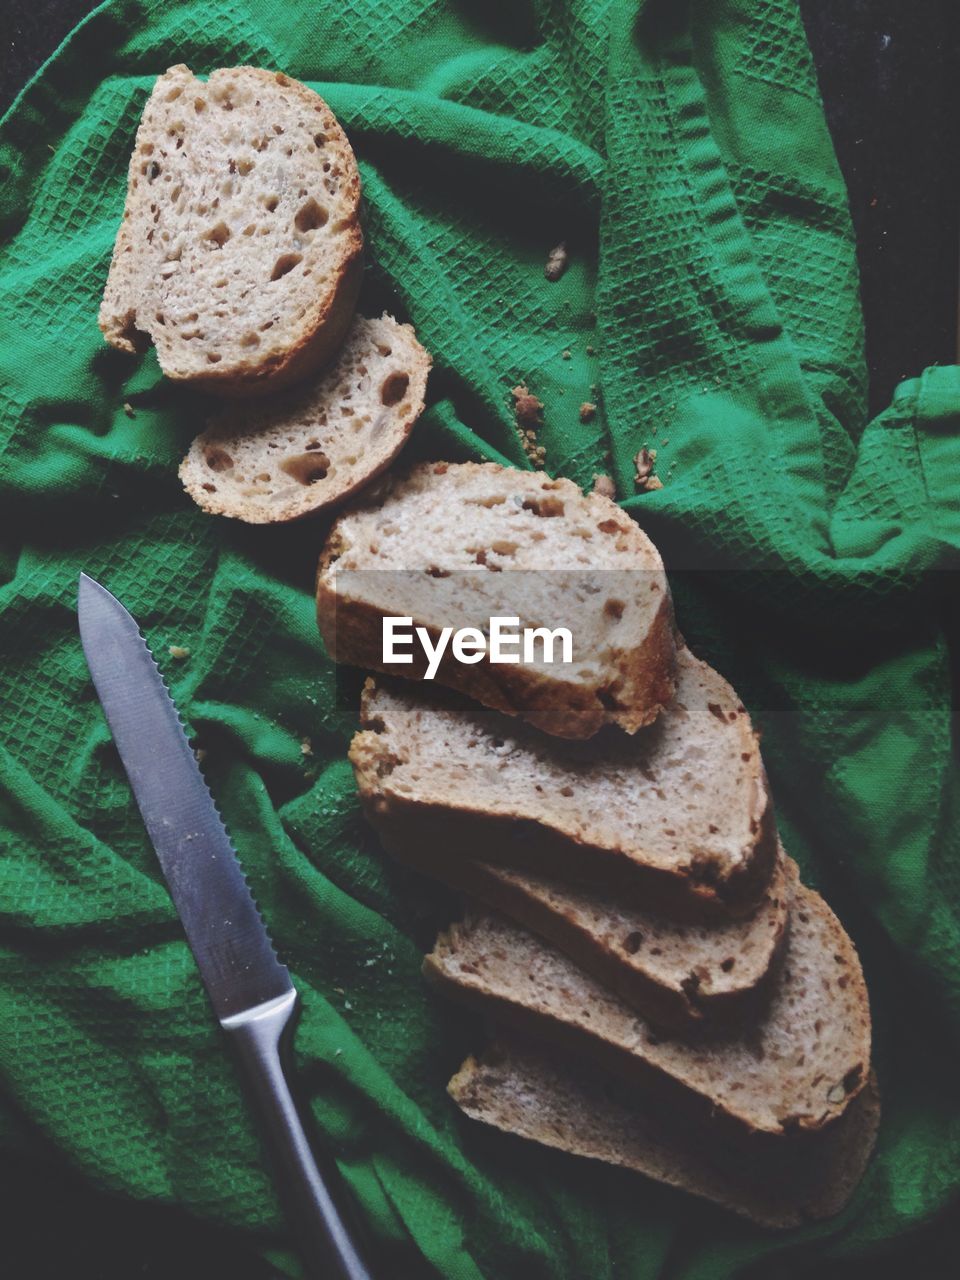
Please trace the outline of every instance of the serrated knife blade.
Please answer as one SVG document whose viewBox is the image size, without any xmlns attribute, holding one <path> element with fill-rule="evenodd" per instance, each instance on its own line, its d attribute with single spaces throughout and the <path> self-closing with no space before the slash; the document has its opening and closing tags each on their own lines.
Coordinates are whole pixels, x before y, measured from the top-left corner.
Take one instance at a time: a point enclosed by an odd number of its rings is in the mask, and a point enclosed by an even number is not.
<svg viewBox="0 0 960 1280">
<path fill-rule="evenodd" d="M 333 1160 L 326 1159 L 321 1170 L 312 1152 L 287 1082 L 281 1052 L 297 996 L 286 967 L 279 961 L 170 694 L 135 619 L 111 593 L 89 576 L 81 573 L 78 594 L 78 618 L 83 651 L 109 727 L 215 1013 L 237 1049 L 291 1199 L 309 1273 L 328 1280 L 371 1280 L 340 1200 L 339 1178 Z"/>
<path fill-rule="evenodd" d="M 294 990 L 287 969 L 279 962 L 248 885 L 166 685 L 134 618 L 106 589 L 84 574 L 79 585 L 78 614 L 83 651 L 113 738 L 217 1017 L 223 1019 Z"/>
</svg>

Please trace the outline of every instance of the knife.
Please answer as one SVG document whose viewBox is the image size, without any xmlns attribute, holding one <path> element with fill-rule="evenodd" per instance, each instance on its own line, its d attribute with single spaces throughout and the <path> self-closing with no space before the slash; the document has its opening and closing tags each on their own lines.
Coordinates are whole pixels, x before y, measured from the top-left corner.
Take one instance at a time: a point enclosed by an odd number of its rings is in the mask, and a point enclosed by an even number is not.
<svg viewBox="0 0 960 1280">
<path fill-rule="evenodd" d="M 79 575 L 78 616 L 83 651 L 108 724 L 218 1021 L 234 1045 L 270 1143 L 308 1271 L 324 1280 L 370 1280 L 370 1274 L 341 1201 L 342 1186 L 332 1157 L 315 1160 L 285 1076 L 284 1061 L 297 994 L 286 968 L 279 961 L 171 697 L 135 620 L 112 594 L 86 574 Z"/>
</svg>

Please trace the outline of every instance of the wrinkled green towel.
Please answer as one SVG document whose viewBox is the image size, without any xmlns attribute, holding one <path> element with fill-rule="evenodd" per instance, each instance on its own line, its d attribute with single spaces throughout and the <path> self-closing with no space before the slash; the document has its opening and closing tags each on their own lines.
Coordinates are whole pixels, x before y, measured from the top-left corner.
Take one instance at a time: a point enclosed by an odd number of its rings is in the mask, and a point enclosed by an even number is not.
<svg viewBox="0 0 960 1280">
<path fill-rule="evenodd" d="M 4 1170 L 29 1166 L 127 1198 L 110 1210 L 120 1226 L 132 1200 L 169 1202 L 168 1234 L 205 1222 L 296 1275 L 250 1118 L 111 744 L 80 654 L 73 603 L 81 568 L 111 587 L 140 620 L 205 754 L 205 767 L 274 935 L 303 995 L 298 1074 L 371 1229 L 394 1249 L 393 1277 L 418 1276 L 423 1258 L 449 1280 L 846 1275 L 892 1255 L 922 1263 L 960 1183 L 958 786 L 951 746 L 947 636 L 960 531 L 960 370 L 941 367 L 901 386 L 891 408 L 867 423 L 855 260 L 847 206 L 793 0 L 320 0 L 117 0 L 95 11 L 29 85 L 0 126 L 2 253 L 0 260 L 0 566 L 0 1137 Z M 281 68 L 319 89 L 345 125 L 361 162 L 369 252 L 363 307 L 409 317 L 435 358 L 429 405 L 411 452 L 526 462 L 512 421 L 510 389 L 522 381 L 544 401 L 547 468 L 587 485 L 604 470 L 672 567 L 680 623 L 691 644 L 735 683 L 759 724 L 786 845 L 840 913 L 861 950 L 872 995 L 885 1114 L 878 1155 L 850 1209 L 834 1222 L 775 1237 L 646 1181 L 516 1144 L 463 1122 L 443 1093 L 446 1080 L 480 1036 L 475 1019 L 446 1010 L 422 987 L 418 965 L 451 900 L 387 862 L 360 819 L 345 750 L 356 718 L 357 678 L 331 672 L 313 622 L 311 579 L 320 533 L 314 526 L 258 530 L 202 516 L 182 494 L 175 470 L 203 407 L 160 377 L 156 361 L 107 350 L 95 324 L 137 120 L 155 75 L 178 61 L 198 72 L 245 62 Z M 656 450 L 661 492 L 635 494 L 630 459 L 643 443 Z M 557 284 L 543 278 L 547 251 L 562 238 L 571 245 L 571 267 Z"/>
</svg>

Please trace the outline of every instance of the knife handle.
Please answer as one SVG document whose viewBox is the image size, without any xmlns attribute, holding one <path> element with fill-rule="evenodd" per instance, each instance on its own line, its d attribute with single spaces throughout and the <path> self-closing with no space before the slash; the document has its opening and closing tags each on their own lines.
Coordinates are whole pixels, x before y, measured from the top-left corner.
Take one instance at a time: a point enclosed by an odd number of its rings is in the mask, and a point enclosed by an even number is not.
<svg viewBox="0 0 960 1280">
<path fill-rule="evenodd" d="M 371 1280 L 371 1274 L 334 1195 L 341 1181 L 332 1158 L 324 1159 L 321 1168 L 313 1155 L 284 1073 L 280 1046 L 298 997 L 295 989 L 288 993 L 234 1016 L 222 1020 L 221 1024 L 234 1043 L 260 1113 L 265 1133 L 292 1203 L 293 1222 L 303 1243 L 304 1260 L 309 1274 L 325 1280 Z"/>
</svg>

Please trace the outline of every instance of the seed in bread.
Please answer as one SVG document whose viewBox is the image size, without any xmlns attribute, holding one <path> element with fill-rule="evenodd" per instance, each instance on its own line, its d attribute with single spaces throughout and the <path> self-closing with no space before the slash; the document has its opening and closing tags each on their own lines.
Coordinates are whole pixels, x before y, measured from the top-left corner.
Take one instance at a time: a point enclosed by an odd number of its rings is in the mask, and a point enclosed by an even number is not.
<svg viewBox="0 0 960 1280">
<path fill-rule="evenodd" d="M 364 810 L 388 851 L 402 852 L 417 840 L 453 859 L 471 857 L 587 885 L 616 887 L 645 908 L 691 917 L 748 913 L 766 891 L 777 857 L 776 827 L 757 740 L 745 708 L 722 677 L 683 648 L 677 654 L 678 685 L 675 697 L 657 721 L 631 738 L 611 728 L 587 745 L 549 737 L 442 690 L 379 678 L 368 682 L 361 701 L 361 728 L 349 749 Z"/>
<path fill-rule="evenodd" d="M 360 180 L 352 149 L 331 111 L 315 92 L 282 74 L 250 67 L 217 70 L 203 83 L 181 64 L 159 77 L 144 110 L 129 168 L 126 204 L 100 311 L 100 326 L 108 342 L 126 351 L 143 350 L 152 340 L 164 374 L 226 396 L 272 391 L 309 374 L 331 358 L 350 323 L 359 287 L 362 238 L 358 218 Z"/>
<path fill-rule="evenodd" d="M 767 1228 L 787 1229 L 834 1216 L 846 1206 L 862 1178 L 875 1144 L 880 1118 L 879 1092 L 873 1076 L 839 1122 L 814 1136 L 793 1135 L 776 1150 L 744 1151 L 726 1139 L 718 1140 L 701 1125 L 685 1125 L 675 1113 L 633 1090 L 630 1096 L 595 1071 L 559 1060 L 549 1049 L 503 1035 L 478 1059 L 470 1057 L 450 1082 L 447 1092 L 468 1117 L 555 1150 L 625 1168 L 712 1202 Z"/>
<path fill-rule="evenodd" d="M 783 959 L 763 1014 L 740 1026 L 670 1035 L 656 1029 L 563 955 L 518 926 L 492 913 L 471 915 L 442 935 L 424 964 L 425 975 L 453 996 L 489 1012 L 496 1020 L 542 1036 L 645 1087 L 659 1087 L 700 1114 L 731 1121 L 748 1132 L 780 1136 L 792 1132 L 820 1130 L 840 1117 L 868 1079 L 871 1045 L 869 1005 L 861 968 L 853 944 L 820 896 L 798 883 L 795 865 L 788 858 L 790 922 Z"/>
<path fill-rule="evenodd" d="M 356 317 L 336 361 L 315 378 L 268 401 L 223 407 L 209 420 L 207 429 L 195 439 L 179 471 L 188 494 L 205 510 L 256 524 L 294 520 L 336 506 L 384 470 L 402 448 L 423 405 L 430 358 L 417 341 L 413 329 L 386 315 L 377 320 Z"/>
<path fill-rule="evenodd" d="M 494 616 L 519 618 L 522 627 L 567 628 L 572 638 L 572 660 L 522 659 L 513 663 L 484 660 L 466 666 L 446 650 L 435 680 L 462 690 L 480 702 L 560 737 L 587 738 L 611 722 L 631 733 L 654 720 L 673 694 L 675 641 L 669 591 L 659 554 L 640 529 L 616 504 L 598 495 L 584 495 L 572 482 L 491 464 L 427 463 L 391 479 L 338 519 L 322 552 L 317 587 L 318 622 L 329 653 L 338 661 L 420 679 L 425 666 L 384 664 L 381 621 L 387 615 L 410 616 L 435 637 L 443 626 L 486 628 Z"/>
</svg>

